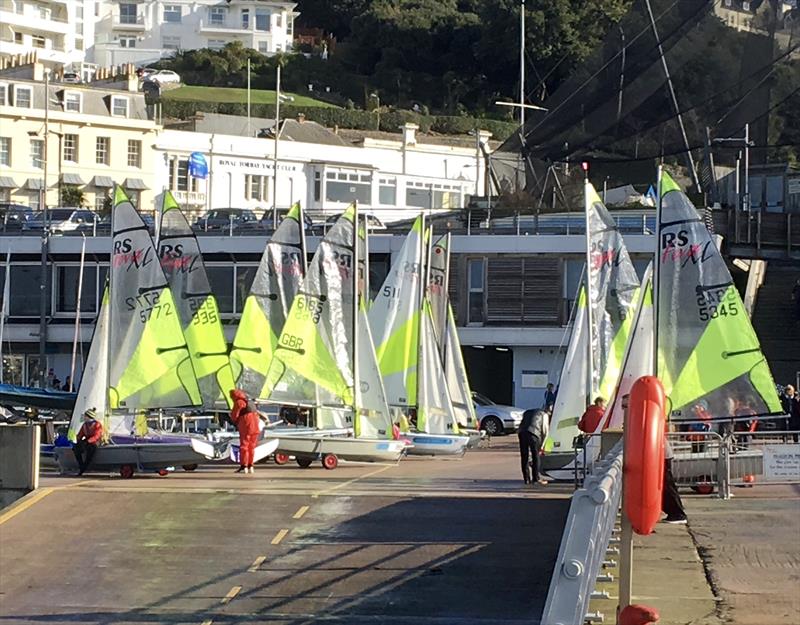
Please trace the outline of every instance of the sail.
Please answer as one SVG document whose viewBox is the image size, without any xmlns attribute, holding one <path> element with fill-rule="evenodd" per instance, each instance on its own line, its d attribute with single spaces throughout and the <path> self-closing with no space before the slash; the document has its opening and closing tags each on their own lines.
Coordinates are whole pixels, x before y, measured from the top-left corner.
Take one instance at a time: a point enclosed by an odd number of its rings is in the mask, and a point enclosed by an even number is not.
<svg viewBox="0 0 800 625">
<path fill-rule="evenodd" d="M 589 338 L 586 308 L 586 287 L 582 284 L 579 288 L 578 297 L 575 306 L 573 326 L 559 380 L 558 390 L 552 415 L 549 433 L 543 445 L 544 452 L 571 452 L 573 448 L 572 442 L 578 431 L 577 424 L 586 407 L 586 388 L 588 377 L 587 351 Z"/>
<path fill-rule="evenodd" d="M 352 334 L 354 309 L 353 302 L 353 235 L 355 208 L 351 206 L 337 221 L 320 243 L 301 287 L 294 299 L 279 339 L 267 377 L 267 386 L 270 401 L 316 405 L 353 406 Z"/>
<path fill-rule="evenodd" d="M 383 378 L 389 406 L 406 408 L 415 406 L 417 402 L 417 370 L 421 291 L 420 286 L 423 246 L 423 220 L 420 215 L 415 222 L 369 311 L 370 328 L 375 342 L 378 361 Z"/>
<path fill-rule="evenodd" d="M 84 411 L 92 408 L 96 410 L 97 417 L 104 425 L 104 431 L 108 432 L 110 428 L 109 415 L 107 410 L 106 391 L 108 355 L 109 308 L 109 294 L 107 286 L 104 292 L 87 359 L 82 374 L 68 430 L 69 441 L 76 442 L 76 436 L 82 424 Z"/>
<path fill-rule="evenodd" d="M 672 420 L 689 420 L 694 418 L 692 408 L 702 402 L 713 419 L 750 418 L 755 416 L 782 412 L 771 373 L 741 299 L 725 263 L 696 209 L 668 174 L 664 173 L 661 180 L 660 191 L 657 291 L 657 313 L 658 375 L 664 385 Z"/>
<path fill-rule="evenodd" d="M 448 321 L 449 298 L 448 293 L 449 249 L 450 235 L 445 233 L 432 242 L 429 255 L 427 296 L 431 307 L 433 325 L 439 350 L 444 354 L 446 328 Z"/>
<path fill-rule="evenodd" d="M 419 378 L 419 387 L 417 413 L 417 430 L 421 432 L 438 434 L 451 433 L 458 433 L 459 429 L 448 389 L 441 358 L 436 341 L 431 307 L 426 298 L 421 316 Z"/>
<path fill-rule="evenodd" d="M 267 373 L 277 345 L 278 338 L 286 320 L 289 310 L 302 282 L 305 271 L 305 256 L 302 213 L 299 203 L 293 206 L 267 243 L 245 304 L 233 343 L 230 359 L 236 385 L 252 398 L 264 398 L 268 395 L 265 387 Z"/>
<path fill-rule="evenodd" d="M 615 223 L 592 185 L 586 181 L 586 193 L 588 224 L 589 264 L 588 279 L 592 316 L 592 339 L 593 378 L 587 399 L 592 400 L 596 394 L 607 399 L 616 385 L 634 310 L 640 282 L 621 235 Z"/>
<path fill-rule="evenodd" d="M 362 303 L 358 316 L 357 330 L 359 334 L 357 342 L 358 372 L 358 384 L 356 397 L 357 417 L 354 423 L 354 429 L 356 437 L 367 438 L 392 438 L 392 422 L 388 407 L 382 378 L 380 373 L 365 307 Z"/>
<path fill-rule="evenodd" d="M 477 417 L 472 399 L 471 391 L 462 353 L 454 316 L 452 309 L 448 302 L 447 311 L 447 324 L 445 328 L 444 343 L 444 362 L 445 376 L 454 412 L 456 422 L 462 427 L 477 427 Z"/>
<path fill-rule="evenodd" d="M 197 240 L 171 192 L 165 190 L 163 194 L 161 224 L 159 232 L 158 249 L 160 263 L 171 289 L 196 376 L 204 407 L 211 408 L 218 404 L 233 405 L 228 392 L 235 387 L 228 357 L 227 343 L 224 336 L 217 301 L 212 292 Z"/>
<path fill-rule="evenodd" d="M 110 272 L 109 399 L 110 408 L 133 409 L 200 405 L 202 400 L 174 299 L 161 267 L 148 229 L 121 187 L 117 186 L 114 192 L 114 206 L 112 211 L 113 241 Z"/>
<path fill-rule="evenodd" d="M 632 329 L 629 334 L 624 356 L 618 384 L 608 402 L 605 417 L 598 426 L 598 430 L 610 428 L 621 428 L 623 424 L 622 398 L 629 393 L 635 381 L 644 376 L 653 374 L 654 321 L 652 275 L 652 263 L 647 269 L 642 281 L 636 311 L 633 317 Z"/>
</svg>

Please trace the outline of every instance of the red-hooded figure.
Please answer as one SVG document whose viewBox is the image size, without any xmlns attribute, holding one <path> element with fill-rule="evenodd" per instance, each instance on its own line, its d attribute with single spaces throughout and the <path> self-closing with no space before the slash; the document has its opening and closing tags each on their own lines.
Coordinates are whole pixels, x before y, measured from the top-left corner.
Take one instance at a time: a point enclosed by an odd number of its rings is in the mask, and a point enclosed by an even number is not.
<svg viewBox="0 0 800 625">
<path fill-rule="evenodd" d="M 254 450 L 259 436 L 259 418 L 257 410 L 253 403 L 249 401 L 245 393 L 237 388 L 229 393 L 234 402 L 231 412 L 231 421 L 237 426 L 240 440 L 240 471 L 253 473 Z"/>
</svg>

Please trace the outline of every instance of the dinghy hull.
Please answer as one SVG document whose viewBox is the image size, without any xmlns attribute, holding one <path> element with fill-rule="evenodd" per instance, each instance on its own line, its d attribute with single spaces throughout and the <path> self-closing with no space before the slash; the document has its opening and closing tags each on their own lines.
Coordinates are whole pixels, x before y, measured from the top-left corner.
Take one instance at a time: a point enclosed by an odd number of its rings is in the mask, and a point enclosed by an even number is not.
<svg viewBox="0 0 800 625">
<path fill-rule="evenodd" d="M 441 434 L 407 433 L 402 436 L 412 444 L 408 451 L 408 455 L 427 456 L 461 456 L 465 453 L 471 437 L 465 436 L 461 436 Z"/>
<path fill-rule="evenodd" d="M 344 460 L 362 462 L 397 462 L 406 451 L 407 445 L 404 441 L 388 440 L 348 438 L 337 436 L 329 436 L 322 434 L 309 435 L 285 436 L 280 437 L 276 452 L 299 458 L 310 459 L 323 458 L 327 455 L 332 455 Z"/>
</svg>

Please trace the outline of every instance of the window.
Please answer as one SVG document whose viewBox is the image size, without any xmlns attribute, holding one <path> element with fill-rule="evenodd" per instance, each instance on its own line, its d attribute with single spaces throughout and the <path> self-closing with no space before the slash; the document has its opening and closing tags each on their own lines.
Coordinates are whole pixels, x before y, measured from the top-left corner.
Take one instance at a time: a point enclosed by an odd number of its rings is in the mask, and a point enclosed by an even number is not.
<svg viewBox="0 0 800 625">
<path fill-rule="evenodd" d="M 113 116 L 128 117 L 128 109 L 129 103 L 128 98 L 120 96 L 111 96 L 112 111 L 111 112 Z"/>
<path fill-rule="evenodd" d="M 211 7 L 209 10 L 209 23 L 212 25 L 217 25 L 219 26 L 224 25 L 226 17 L 227 11 L 226 7 Z"/>
<path fill-rule="evenodd" d="M 208 42 L 207 47 L 212 50 L 222 50 L 226 44 L 226 40 L 209 39 Z"/>
<path fill-rule="evenodd" d="M 346 170 L 326 170 L 326 180 L 325 197 L 326 201 L 349 203 L 356 200 L 364 204 L 371 204 L 371 174 L 354 170 Z"/>
<path fill-rule="evenodd" d="M 286 34 L 288 35 L 292 35 L 293 33 L 293 20 L 292 16 L 287 16 L 286 30 Z"/>
<path fill-rule="evenodd" d="M 426 209 L 430 209 L 432 206 L 430 185 L 420 182 L 414 182 L 408 181 L 406 187 L 406 206 Z"/>
<path fill-rule="evenodd" d="M 162 39 L 162 48 L 170 50 L 181 50 L 181 41 L 180 37 L 174 36 L 163 36 Z"/>
<path fill-rule="evenodd" d="M 468 323 L 482 323 L 484 320 L 484 259 L 470 259 L 468 262 Z"/>
<path fill-rule="evenodd" d="M 14 97 L 14 103 L 17 108 L 32 108 L 33 102 L 32 88 L 25 86 L 15 86 Z"/>
<path fill-rule="evenodd" d="M 207 264 L 206 268 L 211 290 L 216 295 L 219 311 L 223 314 L 231 314 L 235 311 L 233 310 L 234 294 L 234 266 L 208 266 Z"/>
<path fill-rule="evenodd" d="M 260 9 L 256 9 L 255 20 L 255 26 L 256 30 L 261 31 L 270 31 L 270 18 L 271 14 L 268 10 Z"/>
<path fill-rule="evenodd" d="M 44 139 L 30 139 L 31 159 L 31 166 L 38 169 L 42 169 L 44 164 Z"/>
<path fill-rule="evenodd" d="M 281 28 L 282 26 L 282 13 L 281 15 L 280 13 L 276 15 L 276 27 Z"/>
<path fill-rule="evenodd" d="M 234 312 L 240 315 L 243 311 L 246 299 L 249 295 L 252 284 L 258 268 L 258 265 L 248 265 L 238 264 L 235 266 L 236 272 L 235 300 L 235 308 Z"/>
<path fill-rule="evenodd" d="M 95 196 L 94 207 L 95 212 L 100 213 L 104 212 L 106 209 L 106 203 L 109 198 L 107 192 L 100 191 L 98 190 Z"/>
<path fill-rule="evenodd" d="M 269 51 L 268 41 L 260 41 L 258 45 L 258 51 L 263 54 L 267 54 Z"/>
<path fill-rule="evenodd" d="M 109 165 L 110 159 L 110 137 L 97 137 L 96 142 L 96 164 Z"/>
<path fill-rule="evenodd" d="M 249 9 L 241 9 L 241 29 L 250 29 L 250 16 Z"/>
<path fill-rule="evenodd" d="M 79 266 L 59 266 L 56 268 L 55 309 L 56 313 L 77 313 L 77 299 L 78 283 L 81 271 Z M 84 266 L 81 287 L 80 309 L 81 313 L 96 313 L 97 289 L 97 284 L 96 280 L 97 272 L 96 266 Z"/>
<path fill-rule="evenodd" d="M 121 24 L 137 24 L 137 5 L 134 3 L 121 3 L 119 6 L 119 12 L 120 16 L 119 20 Z"/>
<path fill-rule="evenodd" d="M 245 175 L 245 199 L 252 200 L 265 201 L 268 197 L 268 184 L 269 177 L 260 175 Z"/>
<path fill-rule="evenodd" d="M 136 48 L 136 36 L 119 36 L 119 44 L 121 48 Z"/>
<path fill-rule="evenodd" d="M 409 181 L 406 186 L 406 206 L 426 209 L 437 208 L 453 208 L 458 207 L 461 201 L 461 195 L 462 191 L 461 187 L 453 185 L 423 182 L 417 181 Z"/>
<path fill-rule="evenodd" d="M 63 160 L 75 163 L 78 163 L 78 134 L 64 134 L 63 139 Z"/>
<path fill-rule="evenodd" d="M 40 297 L 39 288 L 31 288 L 31 285 L 40 285 L 42 281 L 42 274 L 40 265 L 12 265 L 10 270 L 9 291 L 10 316 L 40 317 Z M 50 301 L 47 297 L 47 314 L 49 314 Z M 49 279 L 49 271 L 45 274 Z"/>
<path fill-rule="evenodd" d="M 83 6 L 80 6 L 76 7 L 76 18 L 79 20 L 83 20 L 84 15 L 84 11 Z"/>
<path fill-rule="evenodd" d="M 28 194 L 27 205 L 31 207 L 34 212 L 40 210 L 40 201 L 41 197 L 39 191 L 34 191 Z"/>
<path fill-rule="evenodd" d="M 319 201 L 321 197 L 321 188 L 322 184 L 321 177 L 321 173 L 317 171 L 314 175 L 314 200 Z"/>
<path fill-rule="evenodd" d="M 82 94 L 75 92 L 65 92 L 64 96 L 63 105 L 65 111 L 71 111 L 80 113 L 82 109 Z"/>
<path fill-rule="evenodd" d="M 0 202 L 3 202 L 10 203 L 11 199 L 11 190 L 6 188 L 2 188 L 4 189 L 0 189 Z"/>
<path fill-rule="evenodd" d="M 45 20 L 49 20 L 51 16 L 51 12 L 49 7 L 42 5 L 38 5 L 39 18 Z"/>
<path fill-rule="evenodd" d="M 11 166 L 11 138 L 7 137 L 0 137 L 0 165 L 7 166 Z"/>
<path fill-rule="evenodd" d="M 196 178 L 191 178 L 188 174 L 188 159 L 182 158 L 173 158 L 169 170 L 169 188 L 174 191 L 197 191 L 198 181 Z"/>
<path fill-rule="evenodd" d="M 100 2 L 95 2 L 94 5 L 94 15 L 95 17 L 99 17 L 100 13 Z"/>
<path fill-rule="evenodd" d="M 181 7 L 180 5 L 164 5 L 163 21 L 167 23 L 181 23 L 182 16 Z"/>
<path fill-rule="evenodd" d="M 14 42 L 17 44 L 23 44 L 23 34 L 20 32 L 15 32 L 14 35 Z"/>
<path fill-rule="evenodd" d="M 381 177 L 379 180 L 379 204 L 386 205 L 396 205 L 396 179 L 392 177 Z"/>
<path fill-rule="evenodd" d="M 140 168 L 141 166 L 141 150 L 142 142 L 139 140 L 128 140 L 128 144 L 127 163 L 129 167 Z"/>
<path fill-rule="evenodd" d="M 8 84 L 0 84 L 0 105 L 5 106 L 9 104 L 8 93 Z"/>
<path fill-rule="evenodd" d="M 34 48 L 42 49 L 46 49 L 46 39 L 44 36 L 36 35 L 32 35 L 31 39 L 31 43 Z"/>
</svg>

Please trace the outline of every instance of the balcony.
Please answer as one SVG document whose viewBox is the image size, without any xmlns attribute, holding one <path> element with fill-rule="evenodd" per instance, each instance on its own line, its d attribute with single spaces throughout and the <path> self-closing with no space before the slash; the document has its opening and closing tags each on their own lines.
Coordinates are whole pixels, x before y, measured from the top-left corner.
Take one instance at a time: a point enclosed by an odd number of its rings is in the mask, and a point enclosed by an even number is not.
<svg viewBox="0 0 800 625">
<path fill-rule="evenodd" d="M 12 27 L 15 31 L 43 33 L 42 32 L 59 34 L 63 35 L 72 32 L 73 28 L 65 18 L 48 13 L 43 16 L 40 12 L 35 10 L 32 6 L 25 6 L 23 12 L 16 12 L 4 6 L 0 11 L 0 22 L 4 25 Z"/>
<path fill-rule="evenodd" d="M 222 22 L 211 22 L 206 19 L 204 20 L 200 20 L 198 30 L 200 33 L 211 34 L 227 34 L 231 35 L 238 34 L 249 34 L 253 32 L 252 25 L 246 28 L 242 27 L 241 23 L 230 20 Z"/>
<path fill-rule="evenodd" d="M 144 17 L 141 13 L 134 17 L 115 15 L 114 14 L 112 28 L 115 30 L 119 30 L 143 32 L 146 28 Z"/>
<path fill-rule="evenodd" d="M 184 191 L 176 190 L 171 192 L 178 204 L 194 206 L 205 206 L 206 202 L 206 196 L 205 192 L 191 191 Z"/>
</svg>

